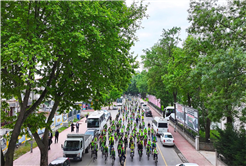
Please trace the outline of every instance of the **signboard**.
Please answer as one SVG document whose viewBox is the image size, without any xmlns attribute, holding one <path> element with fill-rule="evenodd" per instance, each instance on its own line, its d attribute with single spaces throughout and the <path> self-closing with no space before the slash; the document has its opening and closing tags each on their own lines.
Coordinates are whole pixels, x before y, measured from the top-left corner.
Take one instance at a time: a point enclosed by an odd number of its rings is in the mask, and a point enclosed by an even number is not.
<svg viewBox="0 0 246 166">
<path fill-rule="evenodd" d="M 194 109 L 189 107 L 185 107 L 185 119 L 186 117 L 185 124 L 186 126 L 196 132 L 198 132 L 198 114 L 197 110 Z"/>
<path fill-rule="evenodd" d="M 185 119 L 184 112 L 184 107 L 180 104 L 176 104 L 176 119 L 182 123 L 184 123 Z"/>
<path fill-rule="evenodd" d="M 186 127 L 189 128 L 194 131 L 198 133 L 199 131 L 199 127 L 198 123 L 199 125 L 198 118 L 198 111 L 196 109 L 189 107 L 184 106 L 180 104 L 176 103 L 176 119 L 182 124 Z"/>
<path fill-rule="evenodd" d="M 62 122 L 62 115 L 58 115 L 55 117 L 56 123 L 55 121 L 55 126 L 59 126 Z"/>
</svg>

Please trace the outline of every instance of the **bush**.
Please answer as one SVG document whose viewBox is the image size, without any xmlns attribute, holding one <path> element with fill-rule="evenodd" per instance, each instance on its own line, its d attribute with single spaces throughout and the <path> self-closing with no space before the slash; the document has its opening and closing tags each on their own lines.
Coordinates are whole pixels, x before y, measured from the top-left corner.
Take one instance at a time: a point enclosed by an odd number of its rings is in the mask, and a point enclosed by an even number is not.
<svg viewBox="0 0 246 166">
<path fill-rule="evenodd" d="M 231 126 L 226 126 L 228 127 L 224 130 L 217 128 L 218 131 L 220 136 L 216 136 L 218 140 L 214 143 L 215 148 L 217 149 L 218 153 L 223 155 L 225 159 L 224 162 L 228 165 L 237 166 L 246 165 L 246 131 L 244 130 L 237 131 Z"/>
</svg>

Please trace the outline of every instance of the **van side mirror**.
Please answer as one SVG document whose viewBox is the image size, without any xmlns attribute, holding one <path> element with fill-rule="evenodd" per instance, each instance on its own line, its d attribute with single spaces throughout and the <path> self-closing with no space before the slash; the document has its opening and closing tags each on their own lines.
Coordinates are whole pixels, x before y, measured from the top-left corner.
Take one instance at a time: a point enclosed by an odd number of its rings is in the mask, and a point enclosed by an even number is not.
<svg viewBox="0 0 246 166">
<path fill-rule="evenodd" d="M 87 123 L 87 120 L 85 120 L 85 123 Z"/>
<path fill-rule="evenodd" d="M 61 144 L 61 148 L 63 149 L 63 144 Z"/>
</svg>

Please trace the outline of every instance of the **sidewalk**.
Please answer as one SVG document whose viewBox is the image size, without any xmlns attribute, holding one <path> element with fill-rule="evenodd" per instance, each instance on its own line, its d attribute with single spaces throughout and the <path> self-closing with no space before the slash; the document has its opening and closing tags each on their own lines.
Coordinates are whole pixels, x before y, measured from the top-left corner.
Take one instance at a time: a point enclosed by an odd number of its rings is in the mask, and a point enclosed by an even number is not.
<svg viewBox="0 0 246 166">
<path fill-rule="evenodd" d="M 175 140 L 175 145 L 186 159 L 188 161 L 191 163 L 196 163 L 200 166 L 215 166 L 215 152 L 202 151 L 198 151 L 184 138 L 177 132 L 174 132 L 174 128 L 170 125 L 169 126 L 169 132 L 172 133 L 173 136 Z M 153 108 L 148 104 L 149 107 L 152 112 L 153 117 L 158 116 L 160 116 L 160 113 Z M 143 101 L 142 99 L 139 100 Z"/>
<path fill-rule="evenodd" d="M 55 159 L 63 156 L 63 152 L 61 148 L 61 144 L 63 144 L 65 140 L 68 133 L 71 133 L 71 129 L 69 126 L 67 129 L 63 131 L 59 134 L 58 143 L 55 144 L 55 139 L 54 135 L 52 140 L 53 142 L 50 147 L 52 149 L 48 150 L 48 163 L 49 163 Z M 33 153 L 28 152 L 20 157 L 14 161 L 13 165 L 16 166 L 39 166 L 40 164 L 40 152 L 38 147 L 37 147 L 33 149 Z M 80 125 L 79 129 L 79 133 L 85 133 L 86 129 L 87 129 L 86 124 L 85 122 L 86 118 L 84 118 L 79 121 Z M 76 128 L 75 127 L 75 132 L 72 133 L 74 133 L 76 132 Z"/>
</svg>

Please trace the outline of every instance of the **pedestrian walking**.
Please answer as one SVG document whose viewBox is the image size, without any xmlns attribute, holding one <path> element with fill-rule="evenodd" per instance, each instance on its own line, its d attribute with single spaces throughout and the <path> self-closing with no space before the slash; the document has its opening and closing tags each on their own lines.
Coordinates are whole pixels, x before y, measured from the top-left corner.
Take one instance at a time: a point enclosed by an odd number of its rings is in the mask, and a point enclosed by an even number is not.
<svg viewBox="0 0 246 166">
<path fill-rule="evenodd" d="M 71 132 L 75 131 L 74 130 L 74 125 L 72 121 L 71 126 Z"/>
<path fill-rule="evenodd" d="M 55 143 L 58 143 L 59 132 L 60 131 L 56 130 L 55 135 Z"/>
<path fill-rule="evenodd" d="M 49 133 L 48 146 L 48 150 L 50 150 L 50 144 L 51 146 L 52 142 L 53 135 L 51 131 Z"/>
<path fill-rule="evenodd" d="M 80 132 L 79 131 L 79 123 L 77 121 L 76 126 L 76 133 Z"/>
</svg>

